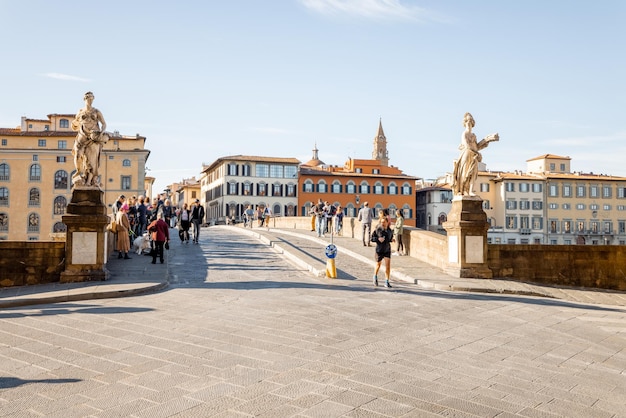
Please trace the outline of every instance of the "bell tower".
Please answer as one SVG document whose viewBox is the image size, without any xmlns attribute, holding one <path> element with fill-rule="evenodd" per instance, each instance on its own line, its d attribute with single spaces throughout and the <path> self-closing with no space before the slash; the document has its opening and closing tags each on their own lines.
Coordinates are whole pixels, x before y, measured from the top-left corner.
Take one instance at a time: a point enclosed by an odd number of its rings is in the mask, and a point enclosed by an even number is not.
<svg viewBox="0 0 626 418">
<path fill-rule="evenodd" d="M 388 166 L 389 161 L 387 147 L 387 142 L 382 126 L 382 118 L 379 122 L 378 130 L 373 142 L 374 145 L 373 150 L 372 158 L 379 161 L 382 166 Z"/>
</svg>

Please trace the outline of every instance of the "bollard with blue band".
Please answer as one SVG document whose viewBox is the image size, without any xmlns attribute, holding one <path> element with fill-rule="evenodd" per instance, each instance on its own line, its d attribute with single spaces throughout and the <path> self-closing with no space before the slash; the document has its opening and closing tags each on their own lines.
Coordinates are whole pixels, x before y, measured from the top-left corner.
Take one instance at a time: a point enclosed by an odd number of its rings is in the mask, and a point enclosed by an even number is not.
<svg viewBox="0 0 626 418">
<path fill-rule="evenodd" d="M 332 242 L 332 235 L 331 238 L 331 243 L 325 247 L 325 254 L 327 258 L 326 271 L 326 278 L 336 278 L 337 276 L 335 264 L 335 258 L 337 254 L 337 247 Z"/>
</svg>

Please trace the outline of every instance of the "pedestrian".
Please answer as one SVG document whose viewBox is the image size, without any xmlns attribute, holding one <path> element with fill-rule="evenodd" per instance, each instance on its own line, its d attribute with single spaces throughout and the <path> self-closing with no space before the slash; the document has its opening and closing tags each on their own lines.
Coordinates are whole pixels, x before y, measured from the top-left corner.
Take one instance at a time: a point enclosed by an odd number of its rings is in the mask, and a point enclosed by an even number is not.
<svg viewBox="0 0 626 418">
<path fill-rule="evenodd" d="M 316 227 L 317 237 L 324 237 L 325 230 L 326 226 L 326 218 L 324 210 L 324 202 L 320 198 L 316 208 Z"/>
<path fill-rule="evenodd" d="M 390 226 L 391 224 L 391 220 L 388 209 L 387 209 L 382 208 L 378 209 L 378 218 L 379 222 L 381 220 L 379 219 L 386 218 Z"/>
<path fill-rule="evenodd" d="M 189 243 L 189 231 L 191 224 L 191 212 L 188 207 L 188 203 L 184 203 L 182 208 L 179 213 L 179 220 L 180 218 L 179 227 L 179 234 L 181 241 L 187 244 Z"/>
<path fill-rule="evenodd" d="M 170 199 L 165 199 L 162 207 L 163 217 L 164 220 L 168 226 L 169 227 L 173 227 L 171 224 L 172 217 L 175 216 L 171 203 Z"/>
<path fill-rule="evenodd" d="M 130 237 L 129 239 L 130 224 L 129 219 L 127 214 L 129 210 L 128 204 L 124 203 L 120 207 L 116 214 L 117 232 L 117 237 L 116 244 L 118 252 L 118 258 L 130 259 L 131 257 L 127 256 L 130 250 Z"/>
<path fill-rule="evenodd" d="M 272 212 L 269 206 L 265 206 L 264 210 L 263 211 L 263 216 L 264 220 L 263 221 L 268 231 L 269 231 L 270 225 L 270 220 Z"/>
<path fill-rule="evenodd" d="M 385 261 L 385 279 L 386 277 L 385 287 L 389 288 L 393 287 L 389 283 L 391 267 L 390 265 L 391 249 L 391 243 L 394 241 L 393 236 L 393 231 L 389 228 L 389 223 L 386 218 L 381 218 L 371 236 L 371 241 L 376 243 L 375 256 L 376 265 L 373 280 L 374 285 L 378 287 L 378 273 L 382 262 Z"/>
<path fill-rule="evenodd" d="M 147 222 L 147 208 L 145 204 L 145 198 L 141 195 L 137 204 L 136 210 L 138 218 L 137 236 L 141 236 L 146 230 Z"/>
<path fill-rule="evenodd" d="M 331 204 L 327 201 L 325 201 L 324 209 L 325 215 L 325 220 L 326 224 L 325 229 L 326 233 L 330 233 L 331 235 L 333 232 L 333 228 L 332 224 L 333 222 L 333 218 L 336 213 L 336 207 L 332 204 Z"/>
<path fill-rule="evenodd" d="M 343 210 L 341 205 L 336 206 L 336 212 L 333 223 L 335 230 L 335 234 L 339 236 L 342 235 L 343 218 L 344 216 Z"/>
<path fill-rule="evenodd" d="M 358 211 L 357 220 L 361 222 L 362 228 L 362 240 L 364 246 L 371 246 L 369 238 L 370 238 L 371 230 L 372 217 L 371 212 L 368 206 L 368 202 L 367 201 L 363 203 L 363 207 Z"/>
<path fill-rule="evenodd" d="M 125 203 L 125 199 L 126 199 L 124 195 L 120 195 L 112 208 L 114 216 L 115 215 L 117 215 L 117 213 L 120 209 L 123 204 Z"/>
<path fill-rule="evenodd" d="M 262 227 L 264 221 L 262 207 L 259 205 L 258 204 L 255 215 L 258 223 L 258 227 Z"/>
<path fill-rule="evenodd" d="M 194 206 L 192 209 L 191 222 L 193 226 L 193 235 L 194 233 L 193 240 L 194 244 L 198 244 L 199 237 L 200 231 L 200 227 L 205 215 L 204 207 L 200 203 L 200 199 L 196 199 Z"/>
<path fill-rule="evenodd" d="M 246 210 L 245 211 L 245 222 L 244 227 L 248 227 L 252 228 L 253 227 L 254 215 L 254 210 L 253 210 L 251 205 L 248 205 Z"/>
<path fill-rule="evenodd" d="M 317 205 L 312 205 L 309 211 L 309 215 L 311 215 L 311 232 L 314 232 L 316 229 L 316 221 L 317 217 L 316 213 Z"/>
<path fill-rule="evenodd" d="M 137 235 L 137 227 L 138 223 L 137 214 L 137 207 L 136 209 L 137 201 L 137 196 L 132 196 L 127 203 L 129 207 L 128 216 L 130 224 L 131 243 Z"/>
<path fill-rule="evenodd" d="M 157 220 L 153 221 L 148 227 L 148 231 L 151 233 L 151 237 L 155 245 L 155 249 L 151 252 L 152 258 L 152 264 L 156 264 L 156 260 L 158 255 L 161 264 L 165 263 L 164 262 L 164 245 L 169 242 L 169 225 L 163 220 L 164 216 L 162 212 L 157 213 Z"/>
<path fill-rule="evenodd" d="M 406 255 L 404 248 L 403 241 L 403 228 L 404 220 L 402 212 L 400 209 L 396 209 L 395 213 L 396 215 L 396 219 L 394 225 L 394 238 L 397 244 L 397 250 L 391 255 L 403 256 L 401 255 Z"/>
</svg>

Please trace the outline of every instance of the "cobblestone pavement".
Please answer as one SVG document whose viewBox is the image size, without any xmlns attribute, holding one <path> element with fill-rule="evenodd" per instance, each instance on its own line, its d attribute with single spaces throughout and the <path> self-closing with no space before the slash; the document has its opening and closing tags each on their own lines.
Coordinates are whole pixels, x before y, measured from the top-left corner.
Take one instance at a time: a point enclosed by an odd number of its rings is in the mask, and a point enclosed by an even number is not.
<svg viewBox="0 0 626 418">
<path fill-rule="evenodd" d="M 561 299 L 504 294 L 442 291 L 394 278 L 392 289 L 374 288 L 371 281 L 372 268 L 366 258 L 341 257 L 350 244 L 342 246 L 339 239 L 338 279 L 321 278 L 315 266 L 325 262 L 320 242 L 275 231 L 247 231 L 222 227 L 203 229 L 200 245 L 184 245 L 173 241 L 166 265 L 154 268 L 167 270 L 171 285 L 160 292 L 133 297 L 66 302 L 0 310 L 0 417 L 150 417 L 169 416 L 192 417 L 437 417 L 626 417 L 626 308 Z M 296 238 L 312 248 L 296 260 L 272 249 L 260 239 L 294 250 Z M 129 270 L 145 274 L 150 282 L 157 270 L 151 270 L 148 257 L 136 257 L 127 264 Z M 403 257 L 393 257 L 393 266 L 402 271 Z"/>
</svg>

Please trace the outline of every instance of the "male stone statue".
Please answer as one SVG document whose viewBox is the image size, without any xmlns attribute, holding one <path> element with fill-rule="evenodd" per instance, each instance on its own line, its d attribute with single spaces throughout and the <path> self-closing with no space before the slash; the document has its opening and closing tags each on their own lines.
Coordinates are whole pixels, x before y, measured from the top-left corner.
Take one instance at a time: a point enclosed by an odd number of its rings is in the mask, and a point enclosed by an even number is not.
<svg viewBox="0 0 626 418">
<path fill-rule="evenodd" d="M 76 173 L 73 177 L 73 181 L 75 185 L 100 188 L 100 177 L 99 173 L 101 152 L 104 143 L 108 142 L 109 136 L 105 131 L 106 127 L 106 123 L 101 112 L 97 109 L 92 107 L 94 96 L 92 92 L 88 92 L 84 94 L 85 107 L 79 110 L 71 124 L 72 129 L 78 132 L 72 152 L 74 156 L 74 161 Z"/>
<path fill-rule="evenodd" d="M 465 127 L 459 147 L 461 151 L 459 158 L 454 161 L 453 182 L 452 186 L 454 195 L 462 195 L 475 196 L 473 189 L 474 184 L 477 177 L 479 162 L 483 161 L 479 151 L 487 147 L 491 142 L 500 140 L 497 133 L 489 135 L 477 143 L 476 137 L 471 129 L 476 125 L 472 116 L 469 112 L 464 115 L 463 123 Z"/>
</svg>

